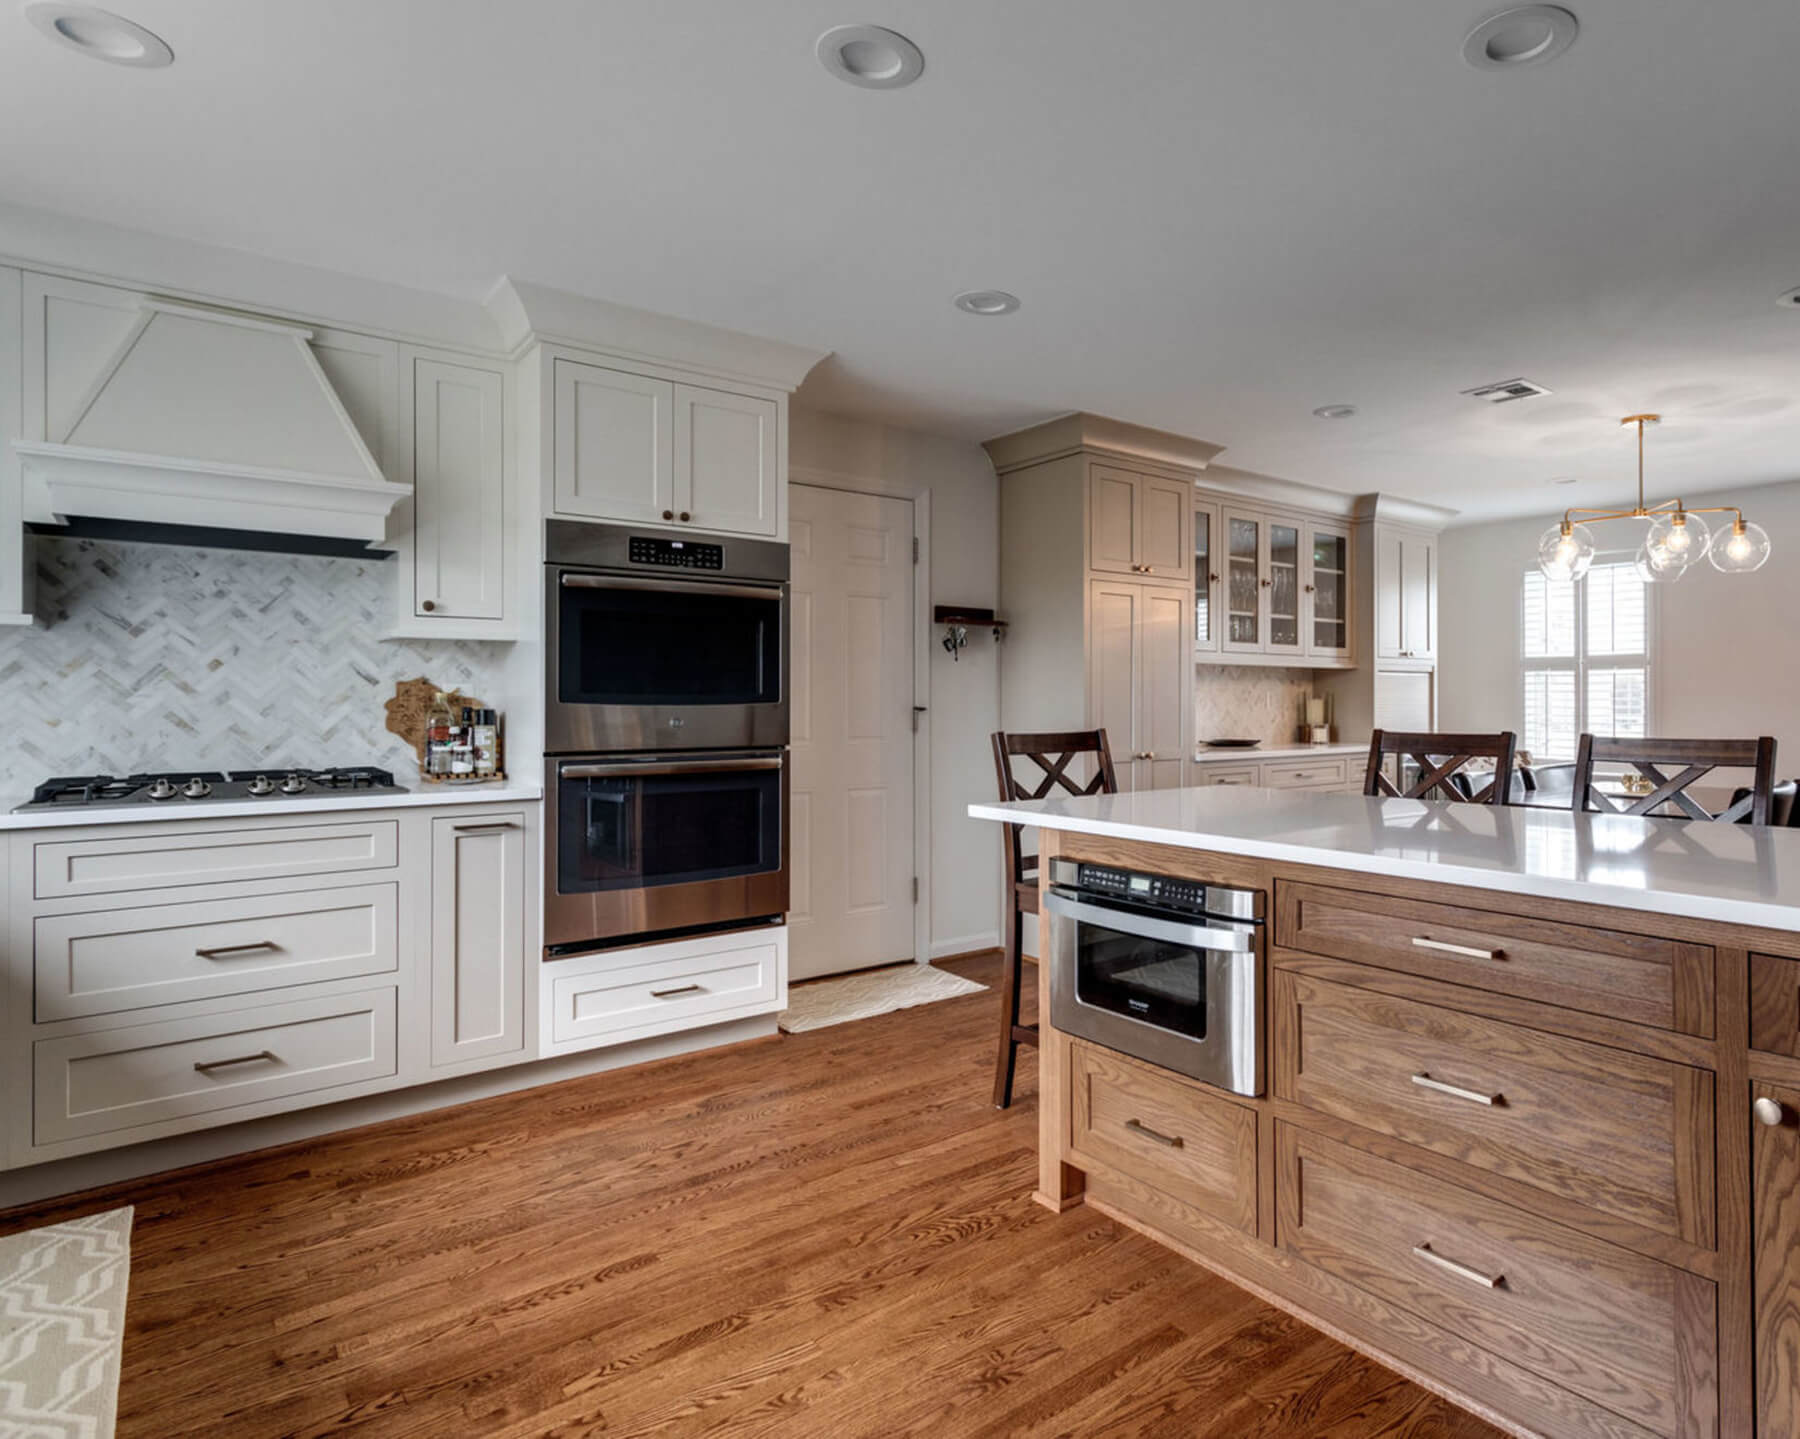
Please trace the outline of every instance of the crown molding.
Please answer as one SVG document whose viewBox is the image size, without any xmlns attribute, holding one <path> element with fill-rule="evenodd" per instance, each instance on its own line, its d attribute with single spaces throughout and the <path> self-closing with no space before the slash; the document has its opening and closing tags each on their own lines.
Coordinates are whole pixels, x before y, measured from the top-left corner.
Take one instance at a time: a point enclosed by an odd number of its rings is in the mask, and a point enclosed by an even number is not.
<svg viewBox="0 0 1800 1439">
<path fill-rule="evenodd" d="M 1064 457 L 1079 451 L 1096 452 L 1123 460 L 1137 460 L 1189 471 L 1204 470 L 1225 447 L 1189 437 L 1084 412 L 1074 412 L 1029 428 L 982 442 L 999 474 Z"/>
<path fill-rule="evenodd" d="M 1385 493 L 1371 493 L 1357 497 L 1353 515 L 1358 521 L 1388 523 L 1434 531 L 1442 530 L 1456 518 L 1459 512 L 1453 509 Z"/>
</svg>

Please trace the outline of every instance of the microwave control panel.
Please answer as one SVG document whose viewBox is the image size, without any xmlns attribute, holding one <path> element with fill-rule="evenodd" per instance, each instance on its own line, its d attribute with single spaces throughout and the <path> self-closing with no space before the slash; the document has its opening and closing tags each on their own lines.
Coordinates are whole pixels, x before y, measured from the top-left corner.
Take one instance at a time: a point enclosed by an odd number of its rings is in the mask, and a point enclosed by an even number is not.
<svg viewBox="0 0 1800 1439">
<path fill-rule="evenodd" d="M 634 536 L 629 539 L 628 557 L 629 563 L 722 572 L 724 562 L 723 545 Z"/>
</svg>

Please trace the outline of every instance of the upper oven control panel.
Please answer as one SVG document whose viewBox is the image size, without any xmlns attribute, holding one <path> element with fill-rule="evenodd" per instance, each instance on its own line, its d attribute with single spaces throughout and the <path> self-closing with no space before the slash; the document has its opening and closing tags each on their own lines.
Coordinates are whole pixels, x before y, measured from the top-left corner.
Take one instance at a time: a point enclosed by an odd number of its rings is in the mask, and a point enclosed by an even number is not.
<svg viewBox="0 0 1800 1439">
<path fill-rule="evenodd" d="M 629 539 L 628 558 L 630 563 L 721 572 L 724 566 L 723 545 L 635 536 Z"/>
<path fill-rule="evenodd" d="M 1216 885 L 1180 877 L 1141 872 L 1090 863 L 1052 859 L 1050 878 L 1054 884 L 1071 885 L 1088 895 L 1114 897 L 1148 906 L 1258 922 L 1264 919 L 1265 897 L 1263 892 Z"/>
</svg>

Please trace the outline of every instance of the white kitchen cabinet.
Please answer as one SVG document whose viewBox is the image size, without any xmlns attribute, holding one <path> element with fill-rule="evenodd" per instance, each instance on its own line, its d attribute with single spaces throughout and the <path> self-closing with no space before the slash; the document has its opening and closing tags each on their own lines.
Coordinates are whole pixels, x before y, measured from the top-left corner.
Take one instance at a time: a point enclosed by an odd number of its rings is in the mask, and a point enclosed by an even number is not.
<svg viewBox="0 0 1800 1439">
<path fill-rule="evenodd" d="M 1353 656 L 1352 623 L 1352 539 L 1349 527 L 1308 522 L 1306 529 L 1305 551 L 1307 570 L 1304 592 L 1306 639 L 1306 653 L 1312 659 L 1347 659 Z"/>
<path fill-rule="evenodd" d="M 413 522 L 413 618 L 446 622 L 507 620 L 508 536 L 504 416 L 505 375 L 496 370 L 416 355 L 411 355 Z"/>
<path fill-rule="evenodd" d="M 782 477 L 777 469 L 779 408 L 774 400 L 678 384 L 674 388 L 674 504 L 678 522 L 702 529 L 773 538 L 778 533 Z"/>
<path fill-rule="evenodd" d="M 670 381 L 558 358 L 553 366 L 554 461 L 553 505 L 556 515 L 636 522 L 667 523 L 675 519 L 674 421 L 675 385 Z"/>
<path fill-rule="evenodd" d="M 1434 660 L 1437 598 L 1436 536 L 1389 526 L 1375 527 L 1375 646 L 1377 659 Z"/>
<path fill-rule="evenodd" d="M 434 1068 L 478 1061 L 508 1062 L 524 1048 L 525 898 L 525 814 L 495 812 L 469 817 L 441 816 L 431 822 L 431 1062 Z"/>
<path fill-rule="evenodd" d="M 1088 651 L 1089 723 L 1107 732 L 1119 787 L 1130 791 L 1177 787 L 1182 783 L 1192 700 L 1187 590 L 1123 581 L 1095 580 L 1090 583 Z"/>
<path fill-rule="evenodd" d="M 1088 568 L 1092 573 L 1132 575 L 1172 582 L 1192 579 L 1194 559 L 1191 547 L 1192 484 L 1184 480 L 1095 463 L 1088 467 Z"/>
</svg>

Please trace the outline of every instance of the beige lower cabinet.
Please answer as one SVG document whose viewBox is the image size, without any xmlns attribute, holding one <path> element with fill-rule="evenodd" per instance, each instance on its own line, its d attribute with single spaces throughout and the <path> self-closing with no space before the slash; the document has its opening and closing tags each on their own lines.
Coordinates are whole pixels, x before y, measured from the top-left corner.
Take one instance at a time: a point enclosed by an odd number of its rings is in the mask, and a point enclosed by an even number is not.
<svg viewBox="0 0 1800 1439">
<path fill-rule="evenodd" d="M 1129 791 L 1180 787 L 1182 781 L 1192 705 L 1190 599 L 1187 589 L 1122 581 L 1095 580 L 1090 583 L 1088 654 L 1088 713 L 1091 726 L 1106 730 L 1120 789 Z"/>
<path fill-rule="evenodd" d="M 468 818 L 445 816 L 432 820 L 431 981 L 431 1063 L 436 1067 L 515 1054 L 524 1048 L 525 890 L 525 815 L 521 812 Z"/>
</svg>

